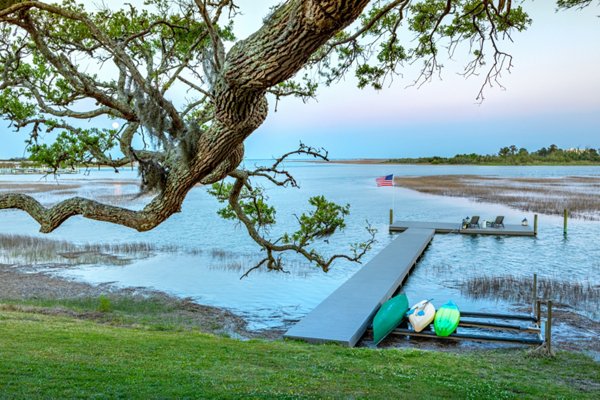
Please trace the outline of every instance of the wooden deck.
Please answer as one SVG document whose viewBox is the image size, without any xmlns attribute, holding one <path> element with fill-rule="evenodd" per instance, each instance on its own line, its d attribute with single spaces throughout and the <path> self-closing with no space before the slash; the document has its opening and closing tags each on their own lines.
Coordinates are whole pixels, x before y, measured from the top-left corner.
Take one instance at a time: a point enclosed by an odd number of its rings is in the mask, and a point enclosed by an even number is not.
<svg viewBox="0 0 600 400">
<path fill-rule="evenodd" d="M 352 347 L 357 343 L 366 331 L 380 305 L 391 297 L 402 284 L 436 233 L 450 233 L 478 235 L 535 236 L 534 230 L 530 227 L 518 225 L 506 225 L 500 228 L 475 228 L 461 229 L 461 223 L 398 221 L 390 226 L 389 231 L 402 233 L 361 269 L 286 333 L 284 337 L 292 339 L 299 339 L 314 343 L 335 342 Z"/>
<path fill-rule="evenodd" d="M 391 297 L 401 285 L 424 251 L 433 238 L 435 232 L 433 228 L 426 229 L 412 227 L 403 229 L 403 232 L 369 262 L 304 318 L 289 330 L 283 337 L 294 339 L 299 339 L 314 343 L 335 342 L 352 347 L 358 342 L 367 329 L 380 305 Z"/>
<path fill-rule="evenodd" d="M 473 228 L 461 229 L 461 223 L 433 222 L 407 221 L 397 221 L 389 226 L 390 232 L 402 232 L 410 228 L 425 229 L 433 229 L 437 233 L 451 233 L 475 235 L 489 235 L 512 236 L 535 236 L 535 233 L 532 227 L 519 225 L 505 225 L 504 227 L 496 228 L 489 227 L 485 228 Z"/>
</svg>

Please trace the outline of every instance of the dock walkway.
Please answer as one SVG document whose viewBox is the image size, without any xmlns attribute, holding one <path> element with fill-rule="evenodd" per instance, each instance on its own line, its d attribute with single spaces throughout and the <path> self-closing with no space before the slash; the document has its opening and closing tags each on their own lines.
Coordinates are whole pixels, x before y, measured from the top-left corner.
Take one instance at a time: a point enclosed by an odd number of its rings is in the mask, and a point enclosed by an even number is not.
<svg viewBox="0 0 600 400">
<path fill-rule="evenodd" d="M 434 228 L 409 227 L 404 229 L 402 233 L 347 281 L 327 298 L 303 319 L 290 329 L 284 336 L 291 339 L 299 339 L 314 343 L 335 342 L 352 347 L 358 342 L 368 328 L 375 313 L 381 304 L 390 298 L 401 285 L 436 233 Z"/>
<path fill-rule="evenodd" d="M 535 236 L 535 233 L 532 227 L 519 225 L 506 225 L 503 227 L 496 228 L 490 227 L 482 228 L 469 228 L 463 229 L 460 223 L 434 222 L 406 221 L 397 221 L 389 226 L 390 232 L 402 232 L 410 228 L 427 229 L 433 229 L 437 233 L 451 233 L 477 235 L 491 235 L 514 236 Z"/>
</svg>

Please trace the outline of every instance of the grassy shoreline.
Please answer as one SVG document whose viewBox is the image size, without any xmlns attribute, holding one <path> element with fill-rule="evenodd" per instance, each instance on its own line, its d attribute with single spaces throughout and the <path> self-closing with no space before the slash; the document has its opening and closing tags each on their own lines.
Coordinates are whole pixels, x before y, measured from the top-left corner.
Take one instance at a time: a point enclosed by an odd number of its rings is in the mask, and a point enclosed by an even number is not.
<svg viewBox="0 0 600 400">
<path fill-rule="evenodd" d="M 457 354 L 417 350 L 392 350 L 350 349 L 332 345 L 312 345 L 295 342 L 252 340 L 244 342 L 191 330 L 181 330 L 142 324 L 128 327 L 110 325 L 58 315 L 47 315 L 0 308 L 0 397 L 17 398 L 215 398 L 462 398 L 492 399 L 531 398 L 597 398 L 600 393 L 599 364 L 583 355 L 561 351 L 554 359 L 535 357 L 522 350 L 473 351 L 466 354 Z"/>
<path fill-rule="evenodd" d="M 276 330 L 254 331 L 247 330 L 247 322 L 239 316 L 223 308 L 198 304 L 187 298 L 177 298 L 162 292 L 142 287 L 128 288 L 119 288 L 109 284 L 93 285 L 66 279 L 42 272 L 0 264 L 0 314 L 4 311 L 16 311 L 24 313 L 67 317 L 109 325 L 126 327 L 143 326 L 149 329 L 164 330 L 197 330 L 208 333 L 220 334 L 241 338 L 251 338 L 262 337 L 275 338 L 281 336 L 281 332 Z"/>
<path fill-rule="evenodd" d="M 556 358 L 541 358 L 521 349 L 432 351 L 409 349 L 344 348 L 334 345 L 314 345 L 280 340 L 282 333 L 256 334 L 246 331 L 242 320 L 222 310 L 139 290 L 111 292 L 108 288 L 61 280 L 44 274 L 26 274 L 0 265 L 0 294 L 12 293 L 7 283 L 12 279 L 17 287 L 12 299 L 0 298 L 0 398 L 248 398 L 427 398 L 519 399 L 528 398 L 597 398 L 600 393 L 600 363 L 580 353 L 560 351 Z M 30 298 L 33 284 L 46 288 Z M 48 297 L 76 292 L 81 294 L 72 298 Z"/>
</svg>

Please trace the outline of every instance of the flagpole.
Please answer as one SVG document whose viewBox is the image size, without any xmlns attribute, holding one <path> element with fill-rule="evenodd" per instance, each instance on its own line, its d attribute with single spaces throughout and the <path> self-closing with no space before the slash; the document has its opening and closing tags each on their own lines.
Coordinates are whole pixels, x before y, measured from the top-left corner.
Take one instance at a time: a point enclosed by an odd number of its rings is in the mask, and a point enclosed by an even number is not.
<svg viewBox="0 0 600 400">
<path fill-rule="evenodd" d="M 392 182 L 393 198 L 393 205 L 392 209 L 395 214 L 395 195 L 396 191 L 395 190 L 394 177 L 392 174 Z M 393 224 L 393 221 L 392 222 Z"/>
<path fill-rule="evenodd" d="M 390 226 L 393 222 L 393 212 L 395 208 L 395 197 L 394 178 L 394 174 L 390 174 L 390 175 L 381 176 L 376 178 L 375 180 L 378 187 L 383 186 L 388 186 L 392 187 L 392 190 L 394 190 L 392 201 L 392 207 L 390 210 Z"/>
</svg>

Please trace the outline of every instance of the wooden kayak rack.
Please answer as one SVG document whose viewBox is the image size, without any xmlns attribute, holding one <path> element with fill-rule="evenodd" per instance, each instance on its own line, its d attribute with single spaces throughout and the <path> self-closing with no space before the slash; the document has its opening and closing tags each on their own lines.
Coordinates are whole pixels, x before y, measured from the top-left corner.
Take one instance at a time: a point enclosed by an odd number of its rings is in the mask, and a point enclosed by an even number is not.
<svg viewBox="0 0 600 400">
<path fill-rule="evenodd" d="M 404 322 L 389 335 L 426 338 L 450 341 L 472 341 L 517 344 L 536 346 L 544 352 L 551 355 L 552 335 L 551 331 L 552 325 L 552 301 L 537 298 L 537 274 L 534 274 L 533 280 L 532 299 L 532 314 L 506 314 L 462 311 L 458 328 L 463 328 L 460 333 L 454 333 L 446 337 L 437 336 L 432 329 L 432 325 L 418 333 L 408 327 L 408 322 Z M 512 335 L 491 335 L 480 333 L 463 333 L 463 329 L 469 329 L 502 331 L 513 333 Z M 542 320 L 542 305 L 546 305 L 546 315 L 545 321 Z M 499 320 L 503 322 L 490 322 L 489 320 Z M 530 325 L 524 325 L 527 321 Z M 368 333 L 372 334 L 371 328 Z"/>
</svg>

